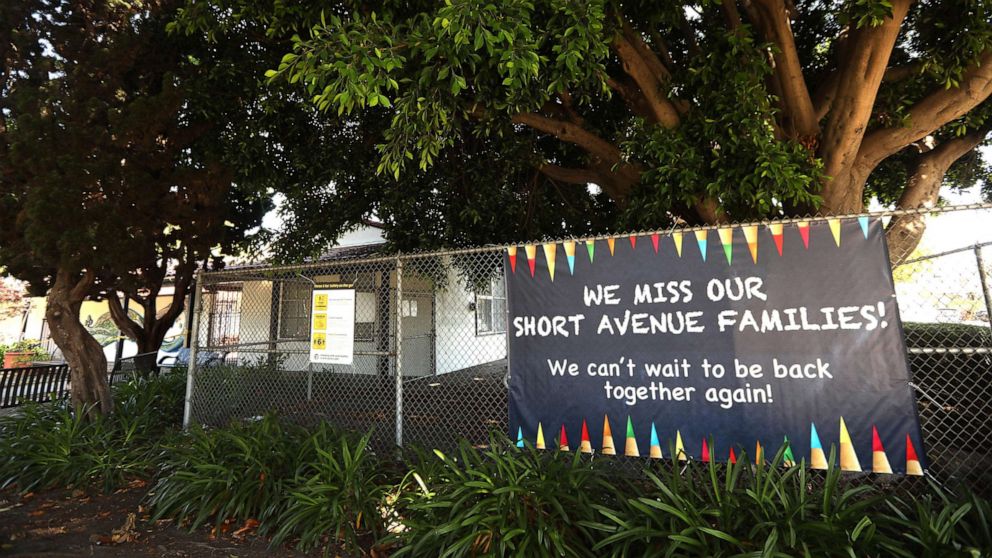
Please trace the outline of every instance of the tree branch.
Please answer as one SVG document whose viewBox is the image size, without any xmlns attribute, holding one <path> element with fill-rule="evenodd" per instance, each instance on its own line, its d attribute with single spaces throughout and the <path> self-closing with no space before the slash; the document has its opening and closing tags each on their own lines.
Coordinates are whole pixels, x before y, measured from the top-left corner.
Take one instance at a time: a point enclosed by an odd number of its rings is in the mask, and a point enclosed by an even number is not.
<svg viewBox="0 0 992 558">
<path fill-rule="evenodd" d="M 882 128 L 874 131 L 866 136 L 858 158 L 864 158 L 867 164 L 876 164 L 910 144 L 923 138 L 948 123 L 960 117 L 987 99 L 992 95 L 992 50 L 986 50 L 978 61 L 966 71 L 961 81 L 960 87 L 950 89 L 940 88 L 915 104 L 909 111 L 908 126 Z"/>
<path fill-rule="evenodd" d="M 566 183 L 584 185 L 590 183 L 598 183 L 601 179 L 599 174 L 595 170 L 584 168 L 567 168 L 551 163 L 546 162 L 541 164 L 536 168 L 544 175 L 553 180 Z"/>
<path fill-rule="evenodd" d="M 654 121 L 669 129 L 676 127 L 681 120 L 677 110 L 670 100 L 661 92 L 662 78 L 667 74 L 657 74 L 651 65 L 642 58 L 637 49 L 624 35 L 618 34 L 614 39 L 612 45 L 618 57 L 621 61 L 625 72 L 634 79 L 646 101 Z"/>
<path fill-rule="evenodd" d="M 785 130 L 791 137 L 799 139 L 811 138 L 818 134 L 819 128 L 812 101 L 803 74 L 791 27 L 789 10 L 783 0 L 755 0 L 756 15 L 761 19 L 765 39 L 777 46 L 777 52 L 773 53 L 775 75 L 777 76 L 785 112 Z"/>
<path fill-rule="evenodd" d="M 111 290 L 107 296 L 107 304 L 111 318 L 120 331 L 141 346 L 144 335 L 144 329 L 140 325 L 135 323 L 127 314 L 122 305 L 115 290 Z"/>
<path fill-rule="evenodd" d="M 877 27 L 863 27 L 852 32 L 841 65 L 837 92 L 828 116 L 822 139 L 820 152 L 824 162 L 824 173 L 830 177 L 822 192 L 825 209 L 829 212 L 851 210 L 855 203 L 861 205 L 861 187 L 849 179 L 848 175 L 852 171 L 869 122 L 880 85 L 903 20 L 907 15 L 911 0 L 892 0 L 892 17 L 887 18 Z"/>
<path fill-rule="evenodd" d="M 986 126 L 962 136 L 943 142 L 930 151 L 920 155 L 915 163 L 916 170 L 932 174 L 936 179 L 936 187 L 932 191 L 923 187 L 926 181 L 910 180 L 900 197 L 897 208 L 908 209 L 924 207 L 931 207 L 936 204 L 943 177 L 951 166 L 959 159 L 971 151 L 985 140 L 992 129 L 992 126 Z"/>
</svg>

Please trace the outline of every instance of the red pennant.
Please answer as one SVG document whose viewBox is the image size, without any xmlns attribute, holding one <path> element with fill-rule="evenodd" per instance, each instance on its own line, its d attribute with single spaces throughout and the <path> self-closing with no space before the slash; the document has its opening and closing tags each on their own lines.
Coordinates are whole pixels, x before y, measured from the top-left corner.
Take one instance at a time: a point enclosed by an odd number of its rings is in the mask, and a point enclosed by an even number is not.
<svg viewBox="0 0 992 558">
<path fill-rule="evenodd" d="M 657 254 L 659 250 L 659 235 L 657 234 L 652 234 L 651 237 L 654 250 Z"/>
<path fill-rule="evenodd" d="M 562 446 L 567 447 L 568 445 L 568 441 L 564 424 L 563 424 L 561 428 L 559 444 L 561 448 Z"/>
<path fill-rule="evenodd" d="M 729 456 L 729 460 L 731 464 L 736 464 L 737 460 L 733 447 L 730 448 Z"/>
<path fill-rule="evenodd" d="M 583 419 L 581 435 L 581 441 L 584 442 L 589 442 L 590 440 L 589 433 L 587 427 L 587 425 L 585 419 Z"/>
<path fill-rule="evenodd" d="M 636 247 L 637 237 L 632 235 L 629 238 L 629 239 L 632 249 L 636 249 Z"/>
<path fill-rule="evenodd" d="M 710 461 L 710 453 L 708 445 L 706 440 L 704 437 L 702 444 L 702 453 L 701 458 L 702 462 L 707 463 Z"/>
<path fill-rule="evenodd" d="M 517 260 L 517 256 L 515 251 L 509 253 L 509 260 L 512 274 L 516 272 L 515 271 Z"/>
<path fill-rule="evenodd" d="M 906 455 L 907 461 L 919 461 L 917 454 L 910 437 L 907 433 L 906 439 L 907 447 L 906 451 Z"/>
<path fill-rule="evenodd" d="M 809 223 L 799 223 L 798 228 L 802 238 L 804 246 L 807 250 L 809 247 Z"/>
<path fill-rule="evenodd" d="M 773 239 L 778 252 L 781 257 L 783 254 L 783 237 L 782 233 L 777 235 L 773 235 Z"/>
<path fill-rule="evenodd" d="M 873 452 L 885 452 L 882 444 L 876 427 L 874 424 L 872 428 L 873 438 Z"/>
</svg>

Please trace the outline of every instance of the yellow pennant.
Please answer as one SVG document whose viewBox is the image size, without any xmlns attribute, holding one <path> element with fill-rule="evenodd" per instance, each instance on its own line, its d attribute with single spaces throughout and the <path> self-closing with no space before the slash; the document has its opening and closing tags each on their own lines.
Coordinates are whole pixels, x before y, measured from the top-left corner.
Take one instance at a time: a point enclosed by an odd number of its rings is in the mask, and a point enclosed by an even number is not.
<svg viewBox="0 0 992 558">
<path fill-rule="evenodd" d="M 842 471 L 862 471 L 853 443 L 843 418 L 841 416 L 840 423 L 840 462 Z"/>
<path fill-rule="evenodd" d="M 681 231 L 672 233 L 672 236 L 677 254 L 680 258 L 682 256 L 683 234 Z"/>
<path fill-rule="evenodd" d="M 536 445 L 536 449 L 546 449 L 545 438 L 544 439 L 543 428 L 541 422 L 539 422 L 537 434 Z"/>
<path fill-rule="evenodd" d="M 678 461 L 687 461 L 687 455 L 684 449 L 683 441 L 679 430 L 677 434 L 675 450 Z"/>
<path fill-rule="evenodd" d="M 607 240 L 608 246 L 611 256 L 614 255 L 615 249 L 615 238 L 608 238 Z"/>
<path fill-rule="evenodd" d="M 756 263 L 757 258 L 758 228 L 756 225 L 742 227 L 745 239 L 752 257 L 753 262 Z"/>
<path fill-rule="evenodd" d="M 828 223 L 832 234 L 836 244 L 839 248 L 841 241 L 841 223 L 839 219 L 828 219 Z"/>
<path fill-rule="evenodd" d="M 548 267 L 551 280 L 554 281 L 555 268 L 555 264 L 557 245 L 556 243 L 547 243 L 543 245 L 544 253 Z"/>
</svg>

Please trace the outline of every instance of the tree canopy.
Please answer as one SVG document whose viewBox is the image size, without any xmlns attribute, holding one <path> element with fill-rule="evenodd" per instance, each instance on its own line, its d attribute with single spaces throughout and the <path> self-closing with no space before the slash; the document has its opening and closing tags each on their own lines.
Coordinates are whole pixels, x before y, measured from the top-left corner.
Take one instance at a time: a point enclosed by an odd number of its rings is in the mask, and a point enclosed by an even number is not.
<svg viewBox="0 0 992 558">
<path fill-rule="evenodd" d="M 988 176 L 988 167 L 973 153 L 989 138 L 992 84 L 992 4 L 986 0 L 868 0 L 859 2 L 762 0 L 680 3 L 534 0 L 417 2 L 311 1 L 286 5 L 235 0 L 188 0 L 180 21 L 188 31 L 225 34 L 245 25 L 262 25 L 270 38 L 288 38 L 293 46 L 266 75 L 275 87 L 298 87 L 323 114 L 323 121 L 351 140 L 345 157 L 328 170 L 329 185 L 308 201 L 308 193 L 290 191 L 287 213 L 296 225 L 286 240 L 290 252 L 312 249 L 371 212 L 386 220 L 397 244 L 479 242 L 532 236 L 661 226 L 677 218 L 695 224 L 816 213 L 840 214 L 860 211 L 871 197 L 903 208 L 936 205 L 941 184 L 964 188 Z"/>
</svg>

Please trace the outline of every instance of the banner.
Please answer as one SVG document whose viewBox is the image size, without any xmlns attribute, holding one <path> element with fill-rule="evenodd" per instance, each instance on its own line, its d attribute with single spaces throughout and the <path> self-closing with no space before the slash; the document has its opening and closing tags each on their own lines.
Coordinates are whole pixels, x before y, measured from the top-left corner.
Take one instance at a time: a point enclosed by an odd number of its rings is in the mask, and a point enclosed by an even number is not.
<svg viewBox="0 0 992 558">
<path fill-rule="evenodd" d="M 921 474 L 925 463 L 914 396 L 909 381 L 907 355 L 881 222 L 864 217 L 614 238 L 510 247 L 505 258 L 509 314 L 510 430 L 521 446 L 525 440 L 540 447 L 569 446 L 584 452 L 703 460 L 734 460 L 745 450 L 749 459 L 769 459 L 784 445 L 786 460 L 824 469 L 832 445 L 843 470 Z"/>
<path fill-rule="evenodd" d="M 317 285 L 312 292 L 310 351 L 310 362 L 315 363 L 349 365 L 353 364 L 355 317 L 355 290 L 349 285 Z"/>
</svg>

